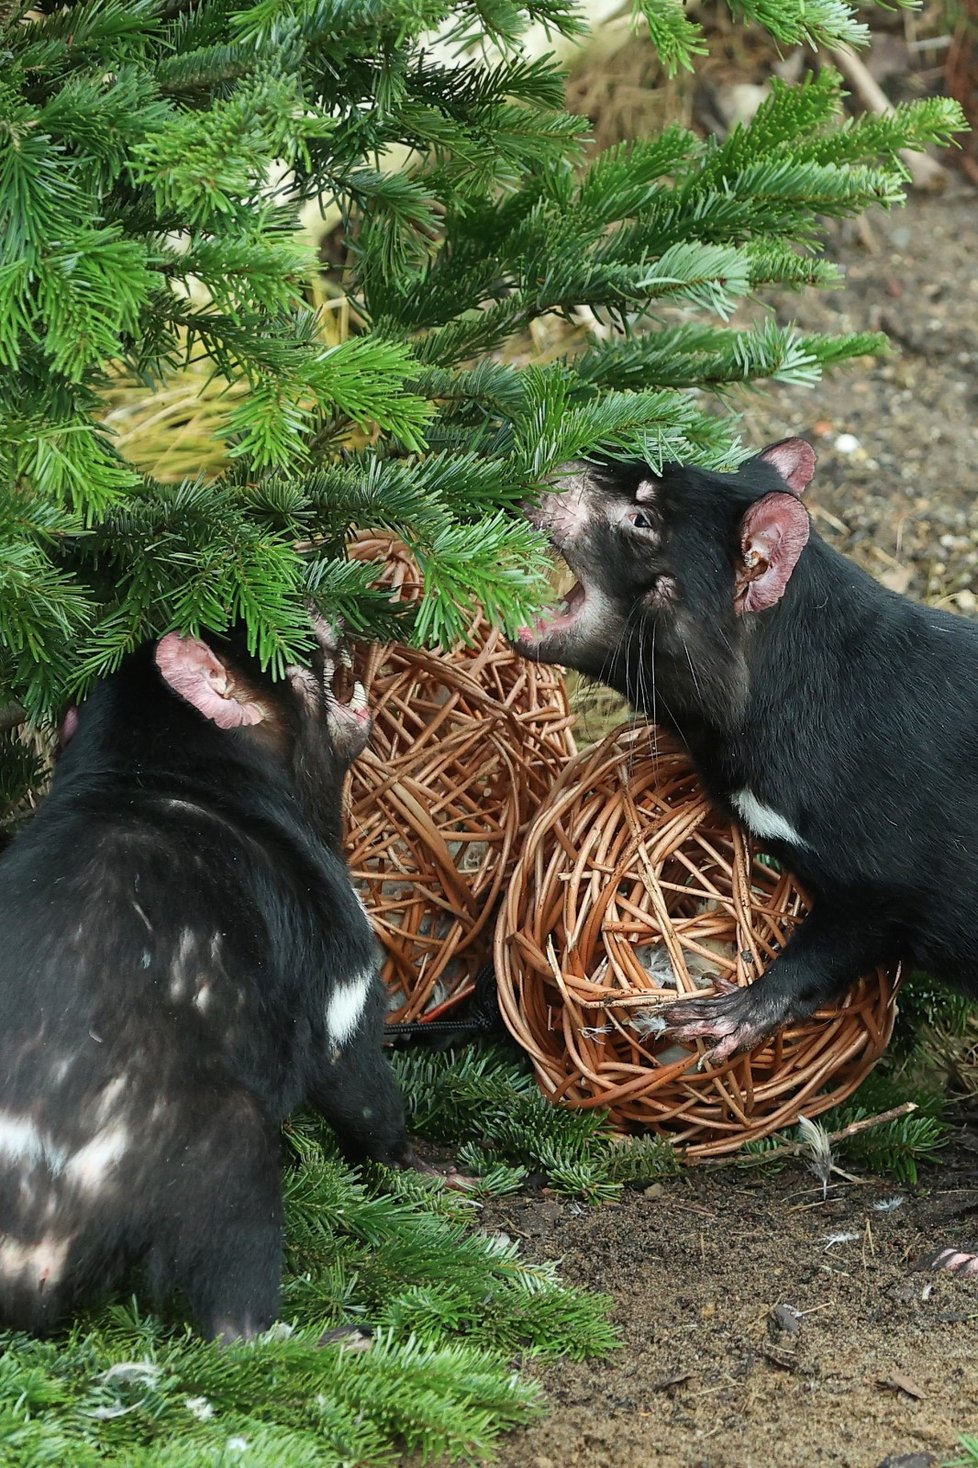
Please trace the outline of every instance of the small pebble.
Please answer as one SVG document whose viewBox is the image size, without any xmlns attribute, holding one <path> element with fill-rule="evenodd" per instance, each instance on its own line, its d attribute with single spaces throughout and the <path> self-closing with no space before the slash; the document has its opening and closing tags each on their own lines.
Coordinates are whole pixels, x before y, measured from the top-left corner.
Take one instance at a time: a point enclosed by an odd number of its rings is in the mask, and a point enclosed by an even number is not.
<svg viewBox="0 0 978 1468">
<path fill-rule="evenodd" d="M 887 1457 L 879 1466 L 879 1468 L 934 1468 L 937 1462 L 935 1455 L 924 1452 L 915 1452 Z"/>
</svg>

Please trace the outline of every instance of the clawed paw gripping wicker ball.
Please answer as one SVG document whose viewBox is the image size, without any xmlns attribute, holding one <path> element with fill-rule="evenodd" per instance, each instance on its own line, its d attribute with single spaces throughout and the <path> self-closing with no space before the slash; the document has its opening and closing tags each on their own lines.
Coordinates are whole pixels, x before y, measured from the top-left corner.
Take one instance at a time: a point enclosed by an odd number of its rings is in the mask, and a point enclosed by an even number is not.
<svg viewBox="0 0 978 1468">
<path fill-rule="evenodd" d="M 391 1021 L 434 1017 L 467 997 L 476 973 L 490 955 L 496 905 L 517 860 L 520 834 L 574 750 L 566 691 L 558 672 L 526 662 L 511 651 L 501 635 L 480 618 L 470 630 L 470 644 L 446 655 L 393 644 L 364 646 L 357 659 L 357 673 L 365 686 L 374 718 L 373 740 L 351 772 L 347 849 L 349 865 L 386 951 L 384 975 L 392 995 Z M 420 576 L 406 548 L 391 536 L 359 536 L 349 553 L 378 565 L 378 579 L 400 600 L 414 601 L 420 593 Z"/>
<path fill-rule="evenodd" d="M 531 1055 L 541 1087 L 553 1101 L 579 1107 L 606 1106 L 617 1124 L 666 1132 L 693 1157 L 721 1154 L 836 1104 L 854 1092 L 885 1048 L 894 1024 L 896 976 L 881 970 L 863 978 L 841 1005 L 788 1028 L 753 1052 L 707 1072 L 696 1069 L 702 1047 L 684 1048 L 656 1032 L 649 1018 L 654 1005 L 681 993 L 709 989 L 711 973 L 744 985 L 762 974 L 807 911 L 799 885 L 744 834 L 711 809 L 686 755 L 650 724 L 627 724 L 568 763 L 530 827 L 496 928 L 495 959 L 501 1007 L 510 1032 Z"/>
</svg>

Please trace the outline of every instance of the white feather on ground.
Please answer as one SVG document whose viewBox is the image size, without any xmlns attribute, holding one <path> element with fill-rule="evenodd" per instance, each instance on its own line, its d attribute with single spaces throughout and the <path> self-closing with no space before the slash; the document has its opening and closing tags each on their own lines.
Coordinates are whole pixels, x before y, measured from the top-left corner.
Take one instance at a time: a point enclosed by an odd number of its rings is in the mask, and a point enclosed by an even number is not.
<svg viewBox="0 0 978 1468">
<path fill-rule="evenodd" d="M 829 1135 L 822 1125 L 800 1115 L 798 1121 L 799 1140 L 802 1144 L 809 1168 L 822 1184 L 823 1196 L 827 1195 L 828 1185 L 835 1165 Z"/>
</svg>

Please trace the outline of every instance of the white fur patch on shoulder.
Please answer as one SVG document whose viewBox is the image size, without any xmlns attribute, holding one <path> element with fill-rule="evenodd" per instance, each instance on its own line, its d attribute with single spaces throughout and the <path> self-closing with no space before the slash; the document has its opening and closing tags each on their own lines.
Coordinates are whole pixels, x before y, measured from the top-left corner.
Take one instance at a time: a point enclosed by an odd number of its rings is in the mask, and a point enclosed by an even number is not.
<svg viewBox="0 0 978 1468">
<path fill-rule="evenodd" d="M 326 1017 L 330 1041 L 337 1046 L 344 1044 L 356 1032 L 374 977 L 374 971 L 370 969 L 362 973 L 348 983 L 339 986 L 329 1000 Z"/>
<path fill-rule="evenodd" d="M 731 795 L 731 802 L 744 823 L 759 838 L 777 839 L 801 847 L 808 847 L 807 843 L 785 817 L 759 800 L 750 790 L 746 788 Z"/>
</svg>

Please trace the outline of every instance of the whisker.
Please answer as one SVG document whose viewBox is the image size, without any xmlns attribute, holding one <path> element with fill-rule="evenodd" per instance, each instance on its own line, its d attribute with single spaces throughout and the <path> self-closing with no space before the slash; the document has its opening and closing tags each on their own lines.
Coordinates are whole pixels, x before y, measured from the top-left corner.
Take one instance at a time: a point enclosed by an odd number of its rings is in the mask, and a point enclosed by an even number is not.
<svg viewBox="0 0 978 1468">
<path fill-rule="evenodd" d="M 689 666 L 693 685 L 698 698 L 702 697 L 699 683 L 687 643 L 685 638 L 682 638 L 682 643 L 687 662 Z"/>
</svg>

